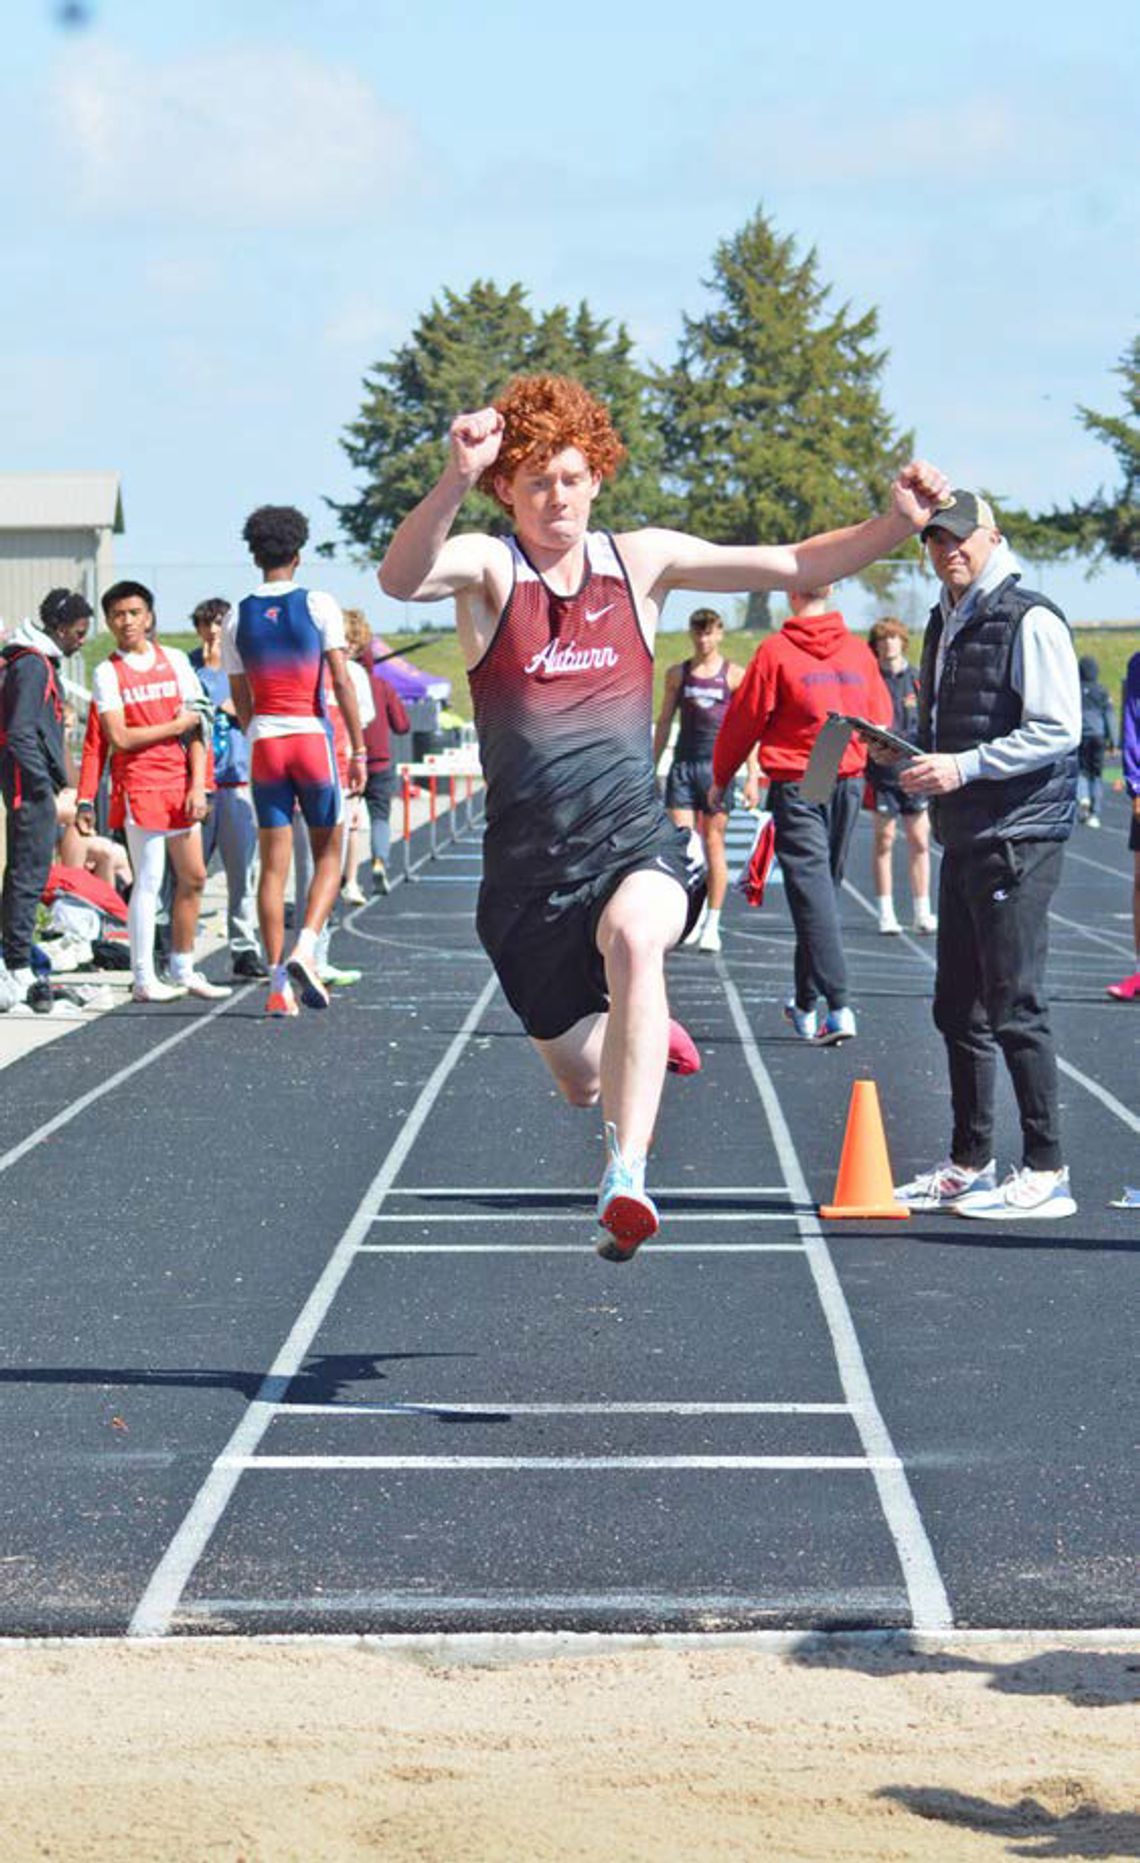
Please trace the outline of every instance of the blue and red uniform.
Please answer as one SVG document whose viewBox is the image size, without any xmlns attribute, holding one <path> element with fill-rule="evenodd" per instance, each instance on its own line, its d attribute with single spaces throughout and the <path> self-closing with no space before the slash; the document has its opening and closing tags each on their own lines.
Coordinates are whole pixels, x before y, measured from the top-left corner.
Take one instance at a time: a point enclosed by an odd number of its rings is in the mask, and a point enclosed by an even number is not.
<svg viewBox="0 0 1140 1863">
<path fill-rule="evenodd" d="M 324 687 L 326 653 L 345 646 L 343 618 L 334 598 L 284 582 L 267 583 L 246 597 L 226 622 L 222 648 L 224 670 L 247 679 L 254 708 L 248 735 L 251 746 L 251 789 L 259 828 L 290 828 L 296 806 L 310 827 L 331 828 L 341 819 L 342 803 Z"/>
</svg>

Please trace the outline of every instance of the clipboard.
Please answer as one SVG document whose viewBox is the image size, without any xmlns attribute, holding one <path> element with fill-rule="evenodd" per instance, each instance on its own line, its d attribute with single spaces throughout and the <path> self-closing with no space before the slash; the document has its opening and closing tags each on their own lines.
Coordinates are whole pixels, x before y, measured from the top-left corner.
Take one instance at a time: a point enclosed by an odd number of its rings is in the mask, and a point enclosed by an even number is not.
<svg viewBox="0 0 1140 1863">
<path fill-rule="evenodd" d="M 876 745 L 909 761 L 920 754 L 914 745 L 891 730 L 855 715 L 847 715 L 831 712 L 817 735 L 800 788 L 805 800 L 820 804 L 829 800 L 833 792 L 841 760 L 853 733 L 857 732 L 872 750 Z"/>
</svg>

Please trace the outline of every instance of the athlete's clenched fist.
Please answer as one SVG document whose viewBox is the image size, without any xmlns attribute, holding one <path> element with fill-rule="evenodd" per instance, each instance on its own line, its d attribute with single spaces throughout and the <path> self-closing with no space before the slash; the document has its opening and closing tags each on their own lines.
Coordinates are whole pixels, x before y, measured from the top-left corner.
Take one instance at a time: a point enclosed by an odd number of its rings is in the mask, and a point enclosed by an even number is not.
<svg viewBox="0 0 1140 1863">
<path fill-rule="evenodd" d="M 500 449 L 504 424 L 502 415 L 493 406 L 478 411 L 461 414 L 453 421 L 449 430 L 452 462 L 461 475 L 471 484 L 475 483 L 483 472 L 496 460 Z"/>
<path fill-rule="evenodd" d="M 932 521 L 941 505 L 949 501 L 951 487 L 946 475 L 929 463 L 921 460 L 909 463 L 899 474 L 892 487 L 892 502 L 894 510 L 909 521 L 915 530 L 919 530 Z"/>
</svg>

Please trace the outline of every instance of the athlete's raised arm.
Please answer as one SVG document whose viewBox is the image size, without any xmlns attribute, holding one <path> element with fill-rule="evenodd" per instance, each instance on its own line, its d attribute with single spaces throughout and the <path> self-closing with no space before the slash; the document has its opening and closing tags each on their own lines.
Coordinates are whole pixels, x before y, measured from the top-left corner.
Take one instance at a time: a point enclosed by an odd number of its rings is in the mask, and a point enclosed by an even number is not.
<svg viewBox="0 0 1140 1863">
<path fill-rule="evenodd" d="M 716 545 L 680 532 L 652 529 L 621 537 L 619 543 L 640 597 L 658 606 L 673 589 L 730 593 L 780 589 L 812 589 L 839 581 L 887 554 L 928 524 L 951 487 L 944 474 L 924 461 L 913 462 L 903 469 L 892 486 L 890 510 L 862 522 L 787 545 Z"/>
<path fill-rule="evenodd" d="M 492 539 L 473 534 L 452 538 L 448 535 L 465 497 L 498 456 L 503 434 L 503 418 L 494 407 L 459 415 L 451 425 L 448 463 L 436 484 L 399 525 L 377 573 L 383 592 L 399 600 L 432 601 L 462 594 L 482 583 L 492 556 Z"/>
</svg>

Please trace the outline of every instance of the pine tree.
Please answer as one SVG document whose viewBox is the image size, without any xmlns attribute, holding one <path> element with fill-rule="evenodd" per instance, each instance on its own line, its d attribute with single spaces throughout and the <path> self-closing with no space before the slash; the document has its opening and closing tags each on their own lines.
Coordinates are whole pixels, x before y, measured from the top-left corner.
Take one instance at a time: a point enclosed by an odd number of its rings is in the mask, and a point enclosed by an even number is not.
<svg viewBox="0 0 1140 1863">
<path fill-rule="evenodd" d="M 535 317 L 520 283 L 503 291 L 490 280 L 477 280 L 463 296 L 447 289 L 420 317 L 410 339 L 366 375 L 361 411 L 340 442 L 365 485 L 356 501 L 330 502 L 344 533 L 364 558 L 380 556 L 400 521 L 434 484 L 445 462 L 447 431 L 456 413 L 488 405 L 515 373 L 556 372 L 575 376 L 608 405 L 630 457 L 596 502 L 597 522 L 619 528 L 652 520 L 660 506 L 660 440 L 646 413 L 647 379 L 634 361 L 627 329 L 595 317 L 584 301 L 573 314 L 563 305 Z M 495 500 L 473 493 L 465 502 L 455 529 L 505 531 L 510 524 Z"/>
<path fill-rule="evenodd" d="M 738 234 L 716 247 L 708 288 L 716 301 L 702 317 L 685 317 L 677 363 L 656 377 L 673 523 L 712 540 L 727 543 L 781 542 L 860 520 L 884 505 L 892 479 L 909 454 L 912 437 L 898 433 L 881 400 L 879 384 L 887 352 L 876 346 L 879 314 L 873 309 L 853 317 L 847 304 L 831 309 L 832 287 L 822 282 L 815 248 L 799 257 L 793 237 L 779 237 L 771 220 L 759 209 Z M 750 624 L 767 624 L 767 601 L 763 597 L 750 602 Z"/>
</svg>

